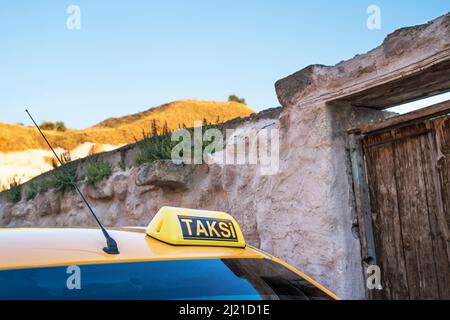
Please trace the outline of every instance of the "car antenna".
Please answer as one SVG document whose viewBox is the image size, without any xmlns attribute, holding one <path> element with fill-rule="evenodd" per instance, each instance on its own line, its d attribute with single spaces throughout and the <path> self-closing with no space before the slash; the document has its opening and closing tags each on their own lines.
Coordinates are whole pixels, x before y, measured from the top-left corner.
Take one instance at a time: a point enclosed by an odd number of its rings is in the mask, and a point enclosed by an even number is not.
<svg viewBox="0 0 450 320">
<path fill-rule="evenodd" d="M 102 249 L 107 253 L 112 255 L 119 254 L 118 246 L 115 240 L 111 237 L 107 231 L 103 226 L 99 220 L 83 194 L 75 182 L 71 178 L 71 183 L 77 191 L 100 227 L 103 234 L 106 239 L 107 246 Z M 49 147 L 60 164 L 64 170 L 65 166 L 58 156 L 53 148 L 42 131 L 26 108 L 26 113 L 27 113 L 38 130 Z"/>
</svg>

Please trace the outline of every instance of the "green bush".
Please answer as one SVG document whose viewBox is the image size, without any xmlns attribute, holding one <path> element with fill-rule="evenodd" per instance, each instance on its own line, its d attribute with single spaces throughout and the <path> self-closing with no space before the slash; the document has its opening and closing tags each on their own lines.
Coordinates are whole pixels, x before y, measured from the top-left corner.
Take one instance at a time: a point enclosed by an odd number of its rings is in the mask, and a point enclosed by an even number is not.
<svg viewBox="0 0 450 320">
<path fill-rule="evenodd" d="M 51 130 L 62 131 L 66 131 L 67 129 L 65 123 L 61 121 L 52 122 L 50 121 L 45 121 L 40 124 L 40 128 L 44 130 Z"/>
<path fill-rule="evenodd" d="M 31 184 L 30 182 L 29 190 L 28 188 L 26 199 L 28 200 L 26 201 L 34 199 L 39 192 L 38 189 L 37 184 L 32 182 Z"/>
<path fill-rule="evenodd" d="M 77 172 L 77 168 L 74 165 L 67 164 L 54 170 L 53 174 L 50 180 L 50 187 L 55 188 L 63 193 L 74 189 L 74 185 L 72 185 L 77 183 L 78 179 L 76 172 Z"/>
<path fill-rule="evenodd" d="M 124 160 L 121 160 L 118 164 L 121 170 L 124 171 L 126 170 L 126 165 Z"/>
<path fill-rule="evenodd" d="M 154 119 L 151 124 L 151 133 L 149 134 L 143 131 L 143 138 L 140 142 L 140 150 L 137 155 L 135 159 L 136 166 L 142 164 L 164 159 L 171 159 L 171 154 L 172 148 L 178 143 L 171 141 L 171 136 L 168 130 L 166 125 L 164 125 L 162 134 L 158 134 L 157 125 Z"/>
<path fill-rule="evenodd" d="M 50 181 L 46 179 L 45 179 L 40 180 L 31 182 L 27 193 L 27 200 L 29 200 L 34 199 L 37 195 L 37 194 L 48 191 L 50 189 L 51 185 Z"/>
<path fill-rule="evenodd" d="M 63 193 L 74 189 L 74 184 L 76 184 L 79 179 L 77 175 L 77 168 L 74 164 L 68 163 L 70 161 L 70 157 L 64 154 L 60 156 L 62 163 L 63 161 L 63 166 L 58 166 L 59 162 L 53 159 L 53 165 L 54 169 L 51 173 L 50 178 L 46 179 L 42 178 L 36 181 L 32 181 L 27 191 L 26 197 L 27 201 L 33 199 L 40 193 L 46 192 L 50 189 L 54 188 Z"/>
<path fill-rule="evenodd" d="M 27 201 L 34 199 L 39 193 L 47 192 L 50 189 L 54 188 L 64 193 L 64 192 L 69 191 L 74 189 L 73 183 L 77 183 L 78 179 L 76 172 L 76 166 L 68 164 L 70 165 L 65 164 L 64 166 L 56 168 L 49 179 L 42 179 L 35 181 L 31 182 L 26 196 Z"/>
<path fill-rule="evenodd" d="M 88 167 L 86 171 L 86 174 L 87 184 L 93 186 L 98 182 L 111 176 L 112 174 L 112 168 L 111 164 L 101 158 L 95 157 L 91 162 Z"/>
<path fill-rule="evenodd" d="M 178 143 L 171 141 L 170 135 L 161 135 L 159 136 L 155 136 L 147 137 L 142 140 L 140 144 L 140 149 L 135 159 L 136 165 L 140 165 L 144 163 L 152 162 L 158 160 L 167 159 L 171 159 L 171 154 L 172 148 Z"/>
<path fill-rule="evenodd" d="M 231 102 L 236 102 L 244 104 L 246 104 L 245 98 L 239 98 L 237 95 L 233 94 L 231 95 L 229 95 L 228 101 Z"/>
<path fill-rule="evenodd" d="M 17 177 L 13 177 L 15 178 L 10 179 L 9 184 L 9 188 L 6 193 L 7 200 L 11 202 L 16 203 L 20 201 L 22 196 L 21 193 L 22 191 L 20 181 Z"/>
<path fill-rule="evenodd" d="M 143 140 L 140 141 L 140 149 L 135 159 L 135 162 L 138 166 L 145 163 L 150 163 L 157 160 L 164 160 L 171 159 L 172 149 L 180 142 L 171 140 L 171 133 L 164 129 L 162 134 L 158 134 L 157 132 L 155 123 L 153 121 L 152 126 L 152 133 L 150 134 L 143 132 Z M 204 119 L 202 129 L 202 133 L 211 128 L 215 128 L 221 130 L 223 126 L 222 124 L 215 124 L 213 125 L 208 123 Z M 207 145 L 211 142 L 203 140 L 202 147 L 202 152 Z M 191 128 L 186 130 L 189 130 L 192 139 L 194 130 L 195 129 Z M 192 155 L 194 151 L 194 145 L 192 145 Z M 183 127 L 185 129 L 184 124 Z"/>
</svg>

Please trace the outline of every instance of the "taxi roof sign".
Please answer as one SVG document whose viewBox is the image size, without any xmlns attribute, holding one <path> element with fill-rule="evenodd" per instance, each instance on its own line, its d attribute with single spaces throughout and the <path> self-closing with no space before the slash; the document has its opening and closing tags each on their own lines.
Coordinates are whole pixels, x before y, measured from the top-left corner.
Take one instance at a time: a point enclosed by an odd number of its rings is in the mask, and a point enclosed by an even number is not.
<svg viewBox="0 0 450 320">
<path fill-rule="evenodd" d="M 152 220 L 146 230 L 146 234 L 161 241 L 175 245 L 197 245 L 206 246 L 245 247 L 245 241 L 241 230 L 235 219 L 229 214 L 222 212 L 170 207 L 165 206 L 161 208 Z"/>
</svg>

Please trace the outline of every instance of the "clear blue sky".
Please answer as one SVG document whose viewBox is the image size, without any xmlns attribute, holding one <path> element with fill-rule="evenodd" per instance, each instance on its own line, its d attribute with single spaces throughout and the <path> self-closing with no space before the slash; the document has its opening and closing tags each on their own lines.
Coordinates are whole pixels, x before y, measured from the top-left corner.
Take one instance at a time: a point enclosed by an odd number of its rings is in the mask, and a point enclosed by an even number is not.
<svg viewBox="0 0 450 320">
<path fill-rule="evenodd" d="M 12 1 L 0 0 L 0 121 L 29 123 L 23 110 L 29 106 L 39 120 L 64 120 L 70 127 L 80 128 L 89 126 L 111 116 L 119 116 L 144 110 L 172 100 L 191 98 L 213 100 L 226 100 L 229 94 L 234 93 L 245 98 L 252 108 L 259 110 L 278 105 L 273 82 L 310 64 L 317 63 L 331 65 L 379 45 L 387 34 L 400 27 L 423 23 L 450 11 L 450 0 L 371 0 L 313 1 L 255 0 L 103 1 L 99 0 L 45 1 Z M 366 28 L 367 7 L 372 4 L 380 5 L 382 17 L 382 30 L 370 30 Z M 81 29 L 71 31 L 66 28 L 67 8 L 72 3 L 81 8 Z"/>
</svg>

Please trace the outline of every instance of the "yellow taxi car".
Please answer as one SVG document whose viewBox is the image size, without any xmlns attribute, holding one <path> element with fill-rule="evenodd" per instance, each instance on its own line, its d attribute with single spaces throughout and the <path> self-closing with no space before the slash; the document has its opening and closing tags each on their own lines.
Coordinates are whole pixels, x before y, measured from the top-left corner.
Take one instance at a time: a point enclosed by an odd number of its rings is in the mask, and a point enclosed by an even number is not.
<svg viewBox="0 0 450 320">
<path fill-rule="evenodd" d="M 268 254 L 246 244 L 241 230 L 233 217 L 223 212 L 197 210 L 169 207 L 162 207 L 147 228 L 114 228 L 109 231 L 121 250 L 113 254 L 101 250 L 104 240 L 98 229 L 0 229 L 0 299 L 149 299 L 154 300 L 177 299 L 265 300 L 270 299 L 339 299 L 335 294 L 295 268 Z"/>
</svg>

